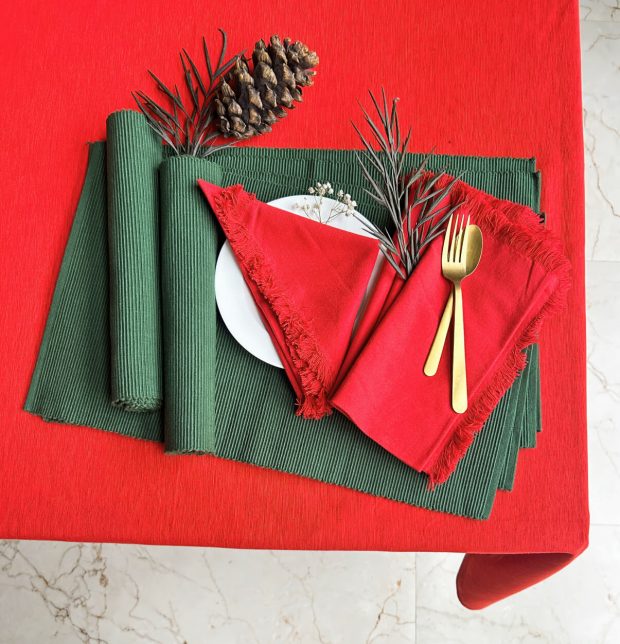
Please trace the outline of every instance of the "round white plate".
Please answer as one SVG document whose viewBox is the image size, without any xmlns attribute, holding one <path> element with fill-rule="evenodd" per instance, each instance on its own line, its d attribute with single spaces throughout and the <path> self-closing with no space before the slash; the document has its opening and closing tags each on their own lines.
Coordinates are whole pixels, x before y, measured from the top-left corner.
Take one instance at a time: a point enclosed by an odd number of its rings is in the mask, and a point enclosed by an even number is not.
<svg viewBox="0 0 620 644">
<path fill-rule="evenodd" d="M 261 360 L 277 367 L 283 367 L 280 359 L 262 320 L 257 307 L 245 282 L 229 243 L 225 242 L 218 257 L 215 275 L 215 290 L 217 306 L 224 322 L 230 332 L 243 348 Z M 314 205 L 314 199 L 308 195 L 285 197 L 269 202 L 270 205 L 303 217 L 307 216 L 297 205 L 304 203 Z M 327 225 L 364 236 L 371 237 L 370 233 L 364 229 L 362 222 L 353 215 L 338 214 Z M 326 219 L 331 209 L 337 202 L 332 199 L 324 198 L 321 213 L 322 218 Z M 378 267 L 377 261 L 370 284 L 373 283 Z M 368 221 L 357 213 L 364 222 Z"/>
</svg>

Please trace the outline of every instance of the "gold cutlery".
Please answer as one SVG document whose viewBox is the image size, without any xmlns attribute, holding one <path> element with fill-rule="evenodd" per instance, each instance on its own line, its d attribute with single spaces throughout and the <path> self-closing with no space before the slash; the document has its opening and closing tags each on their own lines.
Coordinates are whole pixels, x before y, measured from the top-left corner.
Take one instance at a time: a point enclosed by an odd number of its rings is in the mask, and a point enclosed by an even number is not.
<svg viewBox="0 0 620 644">
<path fill-rule="evenodd" d="M 451 290 L 447 301 L 424 367 L 424 373 L 428 376 L 434 376 L 437 371 L 447 336 L 453 312 L 453 290 Z M 469 241 L 467 247 L 465 260 L 466 264 L 466 276 L 471 275 L 476 269 L 479 263 L 481 257 L 483 244 L 481 229 L 477 226 L 472 224 L 467 226 L 469 230 Z M 447 235 L 444 240 L 444 246 L 449 243 L 449 238 Z"/>
<path fill-rule="evenodd" d="M 455 412 L 462 413 L 467 410 L 467 386 L 461 282 L 474 271 L 478 264 L 482 250 L 482 236 L 479 228 L 469 224 L 469 217 L 465 225 L 465 216 L 452 216 L 448 223 L 442 251 L 442 272 L 445 278 L 453 283 L 453 292 L 448 301 L 425 365 L 424 371 L 426 375 L 435 375 L 449 326 L 450 315 L 454 312 L 452 381 L 452 406 Z"/>
</svg>

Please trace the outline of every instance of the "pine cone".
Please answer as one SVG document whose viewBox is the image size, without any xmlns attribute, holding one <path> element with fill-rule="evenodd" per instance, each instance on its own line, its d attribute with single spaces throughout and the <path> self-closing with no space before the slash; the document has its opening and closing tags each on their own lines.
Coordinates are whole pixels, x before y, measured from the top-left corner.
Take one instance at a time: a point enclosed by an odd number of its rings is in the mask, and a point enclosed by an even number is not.
<svg viewBox="0 0 620 644">
<path fill-rule="evenodd" d="M 285 117 L 288 109 L 294 108 L 294 103 L 302 101 L 302 87 L 313 85 L 313 78 L 316 73 L 313 69 L 319 62 L 318 56 L 300 41 L 292 42 L 287 38 L 283 43 L 277 35 L 272 35 L 268 47 L 263 40 L 257 41 L 252 57 L 252 72 L 248 61 L 244 56 L 238 59 L 232 72 L 221 83 L 215 100 L 216 112 L 219 119 L 219 128 L 223 135 L 240 139 L 245 139 L 255 135 L 271 131 L 271 127 L 277 120 Z"/>
</svg>

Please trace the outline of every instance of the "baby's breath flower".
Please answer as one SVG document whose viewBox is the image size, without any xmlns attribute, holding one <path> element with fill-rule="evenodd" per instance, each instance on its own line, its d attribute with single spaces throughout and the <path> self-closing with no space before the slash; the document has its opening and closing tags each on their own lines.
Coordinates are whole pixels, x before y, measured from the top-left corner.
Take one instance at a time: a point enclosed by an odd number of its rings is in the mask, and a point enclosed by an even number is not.
<svg viewBox="0 0 620 644">
<path fill-rule="evenodd" d="M 308 188 L 308 194 L 312 196 L 313 202 L 309 204 L 306 199 L 301 203 L 294 204 L 294 208 L 300 210 L 308 217 L 316 220 L 322 223 L 328 223 L 341 214 L 348 216 L 354 213 L 357 203 L 352 199 L 350 194 L 346 193 L 341 189 L 336 192 L 334 188 L 330 182 L 323 183 L 318 180 L 315 185 Z M 322 215 L 322 211 L 324 203 L 324 197 L 334 195 L 336 203 L 332 206 L 326 216 Z"/>
</svg>

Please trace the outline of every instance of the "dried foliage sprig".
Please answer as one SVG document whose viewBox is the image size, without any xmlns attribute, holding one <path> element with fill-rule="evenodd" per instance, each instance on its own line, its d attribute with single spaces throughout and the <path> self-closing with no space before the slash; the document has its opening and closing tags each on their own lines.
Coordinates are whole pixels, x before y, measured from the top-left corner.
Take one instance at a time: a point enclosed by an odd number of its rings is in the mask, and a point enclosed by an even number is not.
<svg viewBox="0 0 620 644">
<path fill-rule="evenodd" d="M 379 120 L 378 125 L 365 108 L 360 106 L 378 149 L 368 140 L 357 126 L 353 125 L 365 149 L 356 155 L 363 174 L 371 189 L 363 189 L 373 200 L 388 210 L 394 229 L 393 233 L 363 222 L 367 230 L 379 240 L 381 249 L 386 259 L 404 280 L 409 276 L 419 261 L 426 246 L 444 232 L 448 219 L 462 204 L 450 207 L 444 202 L 460 176 L 453 178 L 442 188 L 437 187 L 446 173 L 442 171 L 430 176 L 425 176 L 431 153 L 425 155 L 417 168 L 410 172 L 404 169 L 411 135 L 411 129 L 402 137 L 397 108 L 398 98 L 394 98 L 389 106 L 385 91 L 381 91 L 381 102 L 369 91 L 370 98 Z"/>
<path fill-rule="evenodd" d="M 166 98 L 165 104 L 159 103 L 142 91 L 137 91 L 131 94 L 151 127 L 178 155 L 206 157 L 218 150 L 233 144 L 229 143 L 218 145 L 215 141 L 220 135 L 216 125 L 217 118 L 214 112 L 214 100 L 221 81 L 241 56 L 241 52 L 226 60 L 227 38 L 226 32 L 219 28 L 222 41 L 216 65 L 214 67 L 205 38 L 203 38 L 203 51 L 206 68 L 206 77 L 200 73 L 197 66 L 184 48 L 180 54 L 185 88 L 185 98 L 181 93 L 177 85 L 172 90 L 149 69 L 149 74 L 155 82 L 157 88 Z"/>
</svg>

